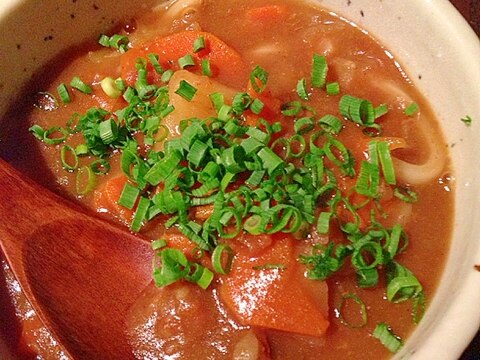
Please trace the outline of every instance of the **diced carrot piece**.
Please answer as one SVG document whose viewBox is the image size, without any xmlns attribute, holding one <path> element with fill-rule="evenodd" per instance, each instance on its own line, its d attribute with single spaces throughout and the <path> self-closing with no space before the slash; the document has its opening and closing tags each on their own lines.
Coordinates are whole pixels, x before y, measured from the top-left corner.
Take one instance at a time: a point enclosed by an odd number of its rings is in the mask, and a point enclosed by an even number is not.
<svg viewBox="0 0 480 360">
<path fill-rule="evenodd" d="M 238 318 L 243 325 L 258 326 L 306 335 L 323 336 L 329 325 L 327 318 L 327 303 L 328 291 L 326 283 L 309 280 L 304 277 L 304 269 L 296 260 L 293 248 L 293 239 L 289 237 L 275 240 L 271 247 L 261 255 L 254 258 L 238 251 L 235 256 L 231 273 L 223 278 L 219 292 L 224 303 Z M 276 268 L 272 265 L 281 266 Z"/>
<path fill-rule="evenodd" d="M 166 240 L 168 246 L 182 251 L 187 257 L 191 259 L 194 252 L 197 246 L 194 242 L 189 239 L 184 235 L 178 232 L 174 231 L 170 231 L 166 230 L 168 231 L 161 237 Z"/>
<path fill-rule="evenodd" d="M 286 6 L 282 5 L 268 5 L 249 9 L 246 13 L 247 19 L 253 22 L 259 22 L 266 25 L 269 25 L 283 21 L 284 21 L 288 14 L 288 10 Z"/>
<path fill-rule="evenodd" d="M 195 66 L 188 67 L 187 69 L 196 73 L 201 73 L 201 61 L 205 59 L 209 60 L 212 72 L 212 76 L 224 81 L 228 84 L 238 85 L 244 80 L 247 74 L 247 67 L 238 52 L 214 35 L 207 32 L 193 31 L 184 31 L 163 37 L 159 37 L 150 42 L 138 48 L 131 49 L 123 55 L 121 60 L 122 76 L 131 86 L 137 78 L 137 71 L 135 66 L 137 58 L 144 58 L 148 60 L 148 54 L 153 53 L 159 56 L 159 62 L 164 69 L 168 69 L 179 70 L 178 59 L 188 54 L 192 55 L 195 61 Z M 161 76 L 155 72 L 149 61 L 147 66 L 148 74 L 148 80 L 152 82 L 158 82 Z M 203 37 L 205 40 L 205 48 L 195 53 L 193 51 L 193 44 L 198 37 Z"/>
<path fill-rule="evenodd" d="M 106 211 L 128 224 L 130 223 L 133 217 L 134 211 L 126 208 L 118 204 L 118 200 L 119 200 L 125 184 L 128 180 L 126 176 L 122 174 L 108 180 L 102 187 L 95 191 L 94 196 L 94 206 L 99 212 Z"/>
<path fill-rule="evenodd" d="M 247 88 L 247 92 L 253 99 L 257 98 L 265 105 L 261 111 L 258 115 L 250 111 L 246 111 L 246 125 L 255 126 L 257 123 L 259 117 L 264 119 L 271 123 L 278 121 L 281 113 L 281 108 L 282 102 L 278 99 L 274 97 L 268 87 L 263 91 L 261 93 L 257 93 L 253 87 L 250 81 L 248 81 Z"/>
</svg>

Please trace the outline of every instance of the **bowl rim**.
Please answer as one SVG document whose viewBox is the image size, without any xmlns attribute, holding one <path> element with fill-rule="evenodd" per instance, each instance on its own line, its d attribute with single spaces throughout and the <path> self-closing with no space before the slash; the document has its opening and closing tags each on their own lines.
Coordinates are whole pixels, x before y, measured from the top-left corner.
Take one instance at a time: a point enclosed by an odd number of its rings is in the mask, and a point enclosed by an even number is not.
<svg viewBox="0 0 480 360">
<path fill-rule="evenodd" d="M 438 305 L 437 309 L 443 309 L 442 319 L 437 321 L 434 327 L 434 336 L 427 337 L 416 334 L 430 330 L 421 323 L 406 343 L 412 343 L 412 348 L 398 354 L 398 358 L 408 357 L 421 359 L 430 358 L 443 358 L 446 353 L 459 356 L 477 332 L 480 326 L 480 309 L 476 311 L 465 311 L 465 309 L 477 309 L 480 302 L 480 272 L 471 271 L 462 273 L 463 277 L 459 285 L 451 295 L 453 300 L 447 305 Z M 448 0 L 404 0 L 406 6 L 414 6 L 416 11 L 423 16 L 429 16 L 428 23 L 434 24 L 444 39 L 448 39 L 448 47 L 461 56 L 462 66 L 469 69 L 469 73 L 476 83 L 480 85 L 480 40 L 471 27 L 463 17 Z M 14 8 L 27 0 L 2 0 L 0 4 L 0 21 Z M 464 267 L 480 264 L 480 243 L 470 248 L 469 261 Z M 470 210 L 472 221 L 480 220 L 480 214 L 478 209 L 480 201 L 477 201 L 477 207 Z M 457 187 L 457 194 L 462 189 L 470 190 L 475 185 L 471 182 L 465 181 Z M 381 38 L 373 29 L 369 30 L 369 26 L 364 24 L 357 14 L 357 23 L 361 28 L 365 27 L 376 38 Z M 473 120 L 480 122 L 480 93 L 479 91 L 476 113 L 478 117 Z M 328 7 L 328 3 L 337 2 L 339 0 L 314 0 L 319 4 Z M 473 132 L 480 133 L 480 127 L 474 123 L 471 128 Z M 354 2 L 349 12 L 357 11 L 359 6 Z M 407 67 L 411 59 L 402 54 L 395 54 L 401 58 L 405 56 Z M 383 0 L 383 6 L 388 6 L 394 0 Z M 416 81 L 415 77 L 411 76 L 412 80 L 422 88 L 423 83 Z M 458 212 L 459 200 L 456 194 L 455 204 Z M 447 267 L 451 262 L 451 257 L 447 262 Z M 475 229 L 473 224 L 470 232 Z M 480 170 L 475 172 L 480 175 Z M 404 61 L 400 60 L 403 66 Z M 449 339 L 448 343 L 444 339 Z M 476 229 L 480 229 L 477 225 Z"/>
</svg>

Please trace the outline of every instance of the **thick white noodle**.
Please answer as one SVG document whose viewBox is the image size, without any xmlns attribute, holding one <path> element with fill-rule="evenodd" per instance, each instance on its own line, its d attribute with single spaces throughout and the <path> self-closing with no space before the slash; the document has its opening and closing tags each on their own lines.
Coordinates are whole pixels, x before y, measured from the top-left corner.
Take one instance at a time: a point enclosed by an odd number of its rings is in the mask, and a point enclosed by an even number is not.
<svg viewBox="0 0 480 360">
<path fill-rule="evenodd" d="M 177 19 L 182 17 L 186 14 L 192 12 L 196 12 L 203 3 L 203 0 L 175 0 L 170 2 L 167 6 L 167 10 L 165 14 L 165 18 Z"/>
<path fill-rule="evenodd" d="M 413 185 L 419 185 L 427 183 L 441 176 L 441 173 L 444 168 L 447 161 L 444 148 L 446 145 L 440 136 L 428 136 L 431 134 L 430 123 L 430 119 L 427 118 L 420 112 L 415 120 L 418 131 L 424 139 L 428 153 L 427 159 L 422 164 L 413 164 L 397 158 L 393 156 L 393 161 L 397 176 L 401 181 Z M 391 101 L 403 109 L 414 100 L 404 91 L 391 81 L 373 83 L 384 91 L 387 95 L 391 97 Z"/>
</svg>

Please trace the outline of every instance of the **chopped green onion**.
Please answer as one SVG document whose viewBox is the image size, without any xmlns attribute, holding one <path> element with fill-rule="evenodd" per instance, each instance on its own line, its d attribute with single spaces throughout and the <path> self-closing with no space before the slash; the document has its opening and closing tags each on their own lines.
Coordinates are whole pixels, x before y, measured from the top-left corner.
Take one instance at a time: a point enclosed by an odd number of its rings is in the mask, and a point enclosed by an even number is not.
<svg viewBox="0 0 480 360">
<path fill-rule="evenodd" d="M 381 164 L 382 170 L 386 183 L 392 185 L 396 185 L 396 179 L 394 167 L 392 159 L 390 152 L 388 142 L 377 142 L 377 146 L 379 159 Z"/>
<path fill-rule="evenodd" d="M 126 182 L 123 189 L 119 199 L 117 203 L 122 206 L 126 208 L 132 210 L 135 205 L 137 201 L 138 197 L 140 193 L 140 189 L 132 185 L 128 182 Z"/>
<path fill-rule="evenodd" d="M 108 119 L 108 120 L 103 121 L 99 124 L 98 128 L 100 137 L 102 140 L 104 144 L 110 144 L 117 140 L 118 134 L 118 126 L 116 122 L 112 119 Z"/>
<path fill-rule="evenodd" d="M 202 74 L 206 76 L 212 76 L 212 73 L 210 61 L 209 59 L 202 59 L 201 64 Z"/>
<path fill-rule="evenodd" d="M 195 61 L 192 55 L 188 54 L 178 59 L 178 63 L 180 68 L 183 69 L 187 68 L 185 67 L 193 66 L 195 65 Z"/>
<path fill-rule="evenodd" d="M 143 223 L 146 217 L 148 210 L 150 206 L 150 199 L 147 198 L 142 196 L 139 201 L 138 204 L 137 208 L 135 212 L 133 220 L 131 224 L 130 229 L 134 232 L 139 232 L 139 231 L 143 225 Z"/>
<path fill-rule="evenodd" d="M 316 229 L 319 234 L 329 234 L 330 220 L 332 216 L 332 212 L 321 212 L 319 216 L 317 221 L 317 225 Z"/>
<path fill-rule="evenodd" d="M 342 296 L 339 306 L 338 305 L 339 318 L 342 324 L 343 324 L 350 328 L 360 328 L 364 327 L 367 323 L 368 319 L 367 311 L 365 303 L 356 295 L 352 293 L 350 293 Z M 361 320 L 356 322 L 352 322 L 346 319 L 345 312 L 345 308 L 348 302 L 350 302 L 352 301 L 358 306 L 360 313 Z"/>
<path fill-rule="evenodd" d="M 90 164 L 90 167 L 95 174 L 98 175 L 103 175 L 107 174 L 110 170 L 110 166 L 109 162 L 105 159 L 97 159 Z"/>
<path fill-rule="evenodd" d="M 416 277 L 411 274 L 410 275 L 395 277 L 388 282 L 387 289 L 387 299 L 392 302 L 398 303 L 404 301 L 417 295 L 422 291 L 422 286 Z"/>
<path fill-rule="evenodd" d="M 194 53 L 196 53 L 204 49 L 205 49 L 206 44 L 205 41 L 205 37 L 201 36 L 196 39 L 195 40 L 193 45 L 193 49 Z"/>
<path fill-rule="evenodd" d="M 339 105 L 339 109 L 341 114 L 347 119 L 364 126 L 370 126 L 374 124 L 375 116 L 375 112 L 372 103 L 368 100 L 357 98 L 353 96 L 348 95 L 344 95 L 341 99 Z"/>
<path fill-rule="evenodd" d="M 408 203 L 414 203 L 418 201 L 418 194 L 413 190 L 407 187 L 396 187 L 394 190 L 394 196 L 395 196 L 401 200 Z"/>
<path fill-rule="evenodd" d="M 167 246 L 167 241 L 164 239 L 153 240 L 151 246 L 152 246 L 152 250 L 156 251 Z"/>
<path fill-rule="evenodd" d="M 382 104 L 380 105 L 374 109 L 375 119 L 377 119 L 382 116 L 388 113 L 388 108 L 387 104 Z"/>
<path fill-rule="evenodd" d="M 44 131 L 43 136 L 43 141 L 47 144 L 52 145 L 56 145 L 62 143 L 66 140 L 68 136 L 68 131 L 63 128 L 56 126 L 54 126 Z"/>
<path fill-rule="evenodd" d="M 93 90 L 90 86 L 85 83 L 77 76 L 76 76 L 71 80 L 70 85 L 71 87 L 76 89 L 83 93 L 88 94 L 92 94 Z"/>
<path fill-rule="evenodd" d="M 294 129 L 297 134 L 303 134 L 307 133 L 312 130 L 313 130 L 314 126 L 314 120 L 310 117 L 304 117 L 297 119 L 294 124 Z"/>
<path fill-rule="evenodd" d="M 278 270 L 284 270 L 286 269 L 286 265 L 284 264 L 263 264 L 265 265 L 261 265 L 253 266 L 252 268 L 253 270 L 257 270 L 261 271 L 266 270 L 273 270 L 271 269 Z"/>
<path fill-rule="evenodd" d="M 405 108 L 404 113 L 406 115 L 410 117 L 414 115 L 419 111 L 419 107 L 417 103 L 413 102 L 409 105 L 409 106 Z"/>
<path fill-rule="evenodd" d="M 473 120 L 472 120 L 471 116 L 467 116 L 469 115 L 466 116 L 462 118 L 461 119 L 462 122 L 467 126 L 471 126 Z"/>
<path fill-rule="evenodd" d="M 250 83 L 252 87 L 256 93 L 261 93 L 264 91 L 267 84 L 268 78 L 268 73 L 264 69 L 257 65 L 253 70 L 250 75 Z"/>
<path fill-rule="evenodd" d="M 343 125 L 340 119 L 339 119 L 335 116 L 327 114 L 328 115 L 323 116 L 318 122 L 318 123 L 324 130 L 333 134 L 339 134 L 343 127 Z"/>
<path fill-rule="evenodd" d="M 230 273 L 232 266 L 234 254 L 230 246 L 224 244 L 220 244 L 213 250 L 211 259 L 213 268 L 218 274 L 227 275 Z"/>
<path fill-rule="evenodd" d="M 383 249 L 379 243 L 372 241 L 364 241 L 363 244 L 357 245 L 356 243 L 352 255 L 352 265 L 357 269 L 373 269 L 380 265 L 384 263 Z M 368 263 L 365 259 L 366 256 L 368 259 Z"/>
<path fill-rule="evenodd" d="M 312 86 L 318 88 L 323 88 L 325 85 L 328 71 L 328 67 L 326 57 L 316 54 L 313 55 L 312 72 Z"/>
<path fill-rule="evenodd" d="M 284 164 L 283 160 L 270 149 L 271 148 L 263 147 L 258 153 L 258 155 L 262 161 L 263 168 L 271 175 L 277 168 L 283 164 Z"/>
<path fill-rule="evenodd" d="M 37 139 L 42 141 L 44 140 L 44 136 L 45 130 L 40 126 L 36 124 L 34 124 L 29 128 L 29 132 L 31 132 Z"/>
<path fill-rule="evenodd" d="M 174 92 L 179 95 L 188 101 L 191 101 L 195 95 L 197 91 L 197 89 L 186 81 L 181 79 L 180 83 L 179 88 Z"/>
<path fill-rule="evenodd" d="M 160 55 L 151 53 L 147 55 L 147 56 L 154 69 L 157 74 L 161 74 L 165 71 L 164 70 L 159 62 L 159 56 Z"/>
<path fill-rule="evenodd" d="M 89 151 L 89 149 L 87 145 L 85 144 L 80 144 L 76 146 L 75 150 L 75 154 L 78 156 L 83 156 L 88 155 Z"/>
<path fill-rule="evenodd" d="M 101 34 L 98 41 L 99 44 L 105 47 L 110 47 L 110 37 L 104 34 Z"/>
<path fill-rule="evenodd" d="M 70 103 L 71 102 L 71 98 L 68 89 L 64 83 L 61 83 L 57 88 L 57 92 L 61 100 L 64 104 Z"/>
<path fill-rule="evenodd" d="M 78 157 L 75 151 L 71 146 L 67 145 L 66 145 L 61 148 L 61 163 L 63 168 L 68 171 L 73 171 L 77 168 L 79 163 L 78 161 Z M 69 161 L 66 157 L 70 157 L 73 158 Z"/>
<path fill-rule="evenodd" d="M 114 48 L 119 50 L 120 53 L 124 53 L 128 50 L 129 40 L 127 36 L 122 35 L 118 34 L 114 34 L 114 35 L 110 37 L 109 42 L 110 47 Z"/>
<path fill-rule="evenodd" d="M 413 308 L 412 315 L 414 324 L 418 324 L 421 320 L 422 319 L 425 312 L 426 306 L 425 296 L 423 291 L 413 298 Z"/>
<path fill-rule="evenodd" d="M 251 102 L 250 106 L 250 110 L 255 114 L 260 114 L 264 107 L 264 104 L 260 99 L 256 98 Z"/>
<path fill-rule="evenodd" d="M 120 78 L 115 79 L 115 87 L 122 93 L 126 90 L 127 86 L 126 87 L 126 83 L 122 78 L 118 77 Z"/>
<path fill-rule="evenodd" d="M 243 226 L 244 230 L 253 235 L 257 235 L 262 234 L 264 230 L 262 224 L 262 217 L 259 215 L 252 215 L 244 222 Z"/>
<path fill-rule="evenodd" d="M 169 70 L 164 71 L 161 77 L 161 81 L 165 83 L 168 83 L 173 75 L 174 73 L 175 72 L 171 69 L 167 69 Z"/>
<path fill-rule="evenodd" d="M 89 166 L 84 166 L 79 168 L 77 173 L 76 180 L 76 190 L 79 195 L 85 195 L 92 191 L 95 186 L 96 180 L 95 174 Z"/>
<path fill-rule="evenodd" d="M 360 170 L 355 187 L 355 191 L 359 194 L 372 198 L 376 198 L 378 195 L 380 182 L 379 169 L 377 165 L 366 161 L 362 161 Z"/>
<path fill-rule="evenodd" d="M 356 274 L 357 280 L 358 285 L 362 288 L 369 288 L 373 287 L 377 285 L 379 281 L 379 277 L 378 270 L 375 268 L 365 268 L 357 270 Z"/>
<path fill-rule="evenodd" d="M 332 96 L 334 96 L 340 94 L 340 86 L 338 82 L 334 82 L 332 83 L 328 83 L 326 86 L 327 95 Z"/>
<path fill-rule="evenodd" d="M 309 100 L 309 95 L 306 88 L 306 80 L 304 79 L 300 79 L 297 84 L 297 86 L 296 90 L 299 97 L 303 100 Z"/>
<path fill-rule="evenodd" d="M 403 346 L 402 340 L 392 332 L 391 328 L 385 323 L 378 323 L 375 329 L 374 328 L 373 336 L 381 342 L 390 352 L 395 353 Z"/>
<path fill-rule="evenodd" d="M 157 286 L 161 287 L 169 285 L 187 276 L 190 268 L 188 259 L 186 257 L 180 250 L 171 248 L 165 248 L 160 251 L 159 254 L 161 261 L 160 267 L 154 269 L 153 278 Z"/>
</svg>

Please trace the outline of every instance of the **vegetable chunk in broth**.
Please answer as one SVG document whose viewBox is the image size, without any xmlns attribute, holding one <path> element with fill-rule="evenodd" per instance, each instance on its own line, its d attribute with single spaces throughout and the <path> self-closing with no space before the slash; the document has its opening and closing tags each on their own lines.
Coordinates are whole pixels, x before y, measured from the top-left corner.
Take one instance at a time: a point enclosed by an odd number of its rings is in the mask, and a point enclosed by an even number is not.
<svg viewBox="0 0 480 360">
<path fill-rule="evenodd" d="M 137 18 L 129 19 L 94 43 L 75 49 L 58 71 L 46 70 L 22 100 L 29 110 L 24 120 L 27 128 L 7 126 L 0 153 L 28 175 L 110 220 L 152 239 L 152 252 L 156 253 L 151 284 L 140 299 L 132 299 L 132 309 L 125 322 L 134 355 L 140 359 L 344 359 L 387 358 L 398 351 L 418 323 L 435 291 L 449 246 L 453 209 L 453 184 L 447 148 L 431 108 L 387 50 L 364 31 L 336 15 L 306 2 L 287 0 L 190 0 L 165 3 Z M 5 302 L 12 303 L 18 318 L 15 332 L 21 358 L 33 352 L 46 359 L 68 358 L 31 310 L 6 265 L 2 263 L 6 280 Z"/>
</svg>

